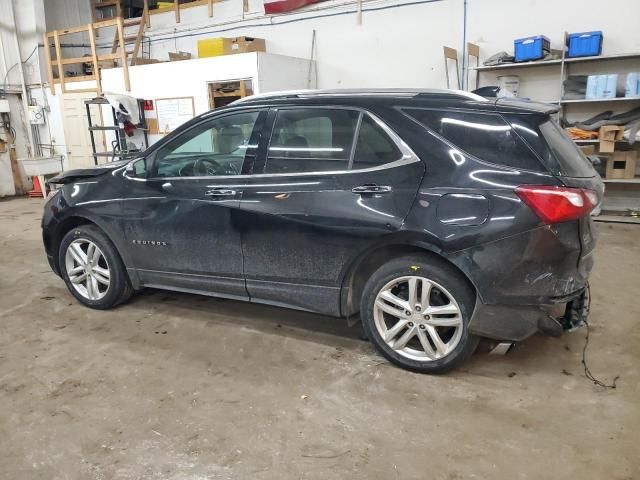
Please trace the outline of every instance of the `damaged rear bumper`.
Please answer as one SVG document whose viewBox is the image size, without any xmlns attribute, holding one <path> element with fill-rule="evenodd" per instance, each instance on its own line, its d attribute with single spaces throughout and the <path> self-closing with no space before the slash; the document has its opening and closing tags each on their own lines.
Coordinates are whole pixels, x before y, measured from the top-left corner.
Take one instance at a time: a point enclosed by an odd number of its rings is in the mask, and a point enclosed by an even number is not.
<svg viewBox="0 0 640 480">
<path fill-rule="evenodd" d="M 589 304 L 588 286 L 561 298 L 550 299 L 550 303 L 538 305 L 485 305 L 478 299 L 469 325 L 469 331 L 475 335 L 497 340 L 514 342 L 523 340 L 532 335 L 539 332 L 558 337 L 562 332 L 583 326 L 588 316 Z"/>
</svg>

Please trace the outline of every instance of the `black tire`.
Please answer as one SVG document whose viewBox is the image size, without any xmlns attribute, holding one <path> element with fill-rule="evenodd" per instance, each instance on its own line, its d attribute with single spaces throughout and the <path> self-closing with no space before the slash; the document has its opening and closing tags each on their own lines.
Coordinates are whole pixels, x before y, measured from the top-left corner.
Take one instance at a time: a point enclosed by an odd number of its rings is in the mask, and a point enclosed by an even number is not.
<svg viewBox="0 0 640 480">
<path fill-rule="evenodd" d="M 364 329 L 369 339 L 380 353 L 392 363 L 405 369 L 421 373 L 439 374 L 449 371 L 457 367 L 473 354 L 479 343 L 479 338 L 469 333 L 468 325 L 475 303 L 475 291 L 469 283 L 456 269 L 434 256 L 426 255 L 412 255 L 391 260 L 382 266 L 370 277 L 365 286 L 361 300 L 361 317 Z M 455 348 L 440 358 L 418 360 L 404 356 L 387 344 L 376 326 L 374 315 L 374 309 L 376 298 L 381 289 L 394 280 L 405 276 L 418 276 L 436 283 L 442 287 L 455 299 L 462 318 L 461 334 Z M 384 313 L 383 317 L 393 323 L 396 319 Z M 434 295 L 442 293 L 436 288 Z"/>
<path fill-rule="evenodd" d="M 94 309 L 102 310 L 112 308 L 130 299 L 134 292 L 125 267 L 114 245 L 104 233 L 97 227 L 93 225 L 81 225 L 70 230 L 61 241 L 58 253 L 58 258 L 61 274 L 71 294 L 84 305 Z M 65 265 L 66 253 L 72 242 L 83 239 L 92 242 L 101 250 L 110 272 L 109 284 L 101 298 L 94 300 L 89 299 L 77 291 L 70 279 Z"/>
</svg>

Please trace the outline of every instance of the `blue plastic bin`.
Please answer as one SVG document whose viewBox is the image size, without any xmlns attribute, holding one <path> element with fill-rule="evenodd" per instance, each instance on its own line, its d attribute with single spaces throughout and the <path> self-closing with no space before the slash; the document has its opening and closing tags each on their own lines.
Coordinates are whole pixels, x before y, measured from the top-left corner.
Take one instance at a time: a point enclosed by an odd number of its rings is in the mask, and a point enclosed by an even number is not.
<svg viewBox="0 0 640 480">
<path fill-rule="evenodd" d="M 550 52 L 550 41 L 547 37 L 540 35 L 514 40 L 515 61 L 520 62 L 540 59 Z"/>
<path fill-rule="evenodd" d="M 569 34 L 569 42 L 568 57 L 573 57 L 596 56 L 600 55 L 602 49 L 603 35 L 602 31 L 593 31 L 591 32 L 573 33 Z"/>
</svg>

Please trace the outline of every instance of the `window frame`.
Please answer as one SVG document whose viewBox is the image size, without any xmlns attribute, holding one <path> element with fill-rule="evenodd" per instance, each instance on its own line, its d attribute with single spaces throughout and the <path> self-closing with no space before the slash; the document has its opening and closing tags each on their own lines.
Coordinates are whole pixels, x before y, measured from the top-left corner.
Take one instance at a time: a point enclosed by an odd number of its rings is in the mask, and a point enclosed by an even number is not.
<svg viewBox="0 0 640 480">
<path fill-rule="evenodd" d="M 264 155 L 261 172 L 252 172 L 251 177 L 294 176 L 325 175 L 332 175 L 374 171 L 395 167 L 420 161 L 418 157 L 397 133 L 376 115 L 366 109 L 352 106 L 325 104 L 327 105 L 289 105 L 274 107 L 270 110 L 274 113 L 269 130 L 263 155 Z M 351 140 L 351 146 L 346 169 L 326 171 L 294 172 L 265 172 L 268 160 L 269 150 L 277 122 L 279 112 L 285 110 L 299 110 L 301 109 L 310 110 L 314 109 L 325 110 L 348 110 L 358 113 L 354 134 Z M 396 146 L 402 155 L 396 160 L 372 167 L 353 169 L 353 166 L 360 129 L 365 114 L 376 123 Z"/>
<path fill-rule="evenodd" d="M 255 155 L 248 172 L 237 175 L 175 177 L 161 177 L 153 176 L 157 155 L 164 145 L 159 145 L 147 156 L 143 157 L 148 167 L 148 177 L 134 180 L 139 181 L 200 180 L 221 179 L 246 179 L 257 178 L 315 176 L 320 175 L 339 175 L 371 172 L 404 166 L 421 161 L 417 155 L 401 137 L 374 113 L 363 108 L 351 106 L 325 104 L 327 105 L 290 105 L 274 107 L 265 106 L 247 107 L 226 112 L 220 112 L 199 122 L 195 123 L 184 130 L 180 131 L 180 135 L 209 121 L 228 115 L 240 113 L 259 112 L 264 115 L 263 120 L 259 117 L 251 137 L 257 136 L 257 146 Z M 402 155 L 398 160 L 373 167 L 332 171 L 271 173 L 264 173 L 268 151 L 275 122 L 275 114 L 279 110 L 288 108 L 325 109 L 343 109 L 352 110 L 369 116 L 389 137 L 394 142 Z M 262 167 L 262 172 L 256 172 L 256 167 Z M 354 136 L 354 145 L 358 136 Z M 172 140 L 165 137 L 167 143 Z M 350 166 L 354 162 L 350 160 Z"/>
<path fill-rule="evenodd" d="M 253 129 L 249 138 L 249 142 L 256 137 L 256 143 L 254 151 L 251 155 L 255 156 L 259 151 L 261 139 L 260 134 L 264 131 L 266 117 L 269 112 L 269 108 L 253 108 L 241 109 L 224 112 L 208 117 L 179 132 L 175 137 L 171 138 L 165 137 L 165 142 L 154 149 L 149 159 L 149 175 L 148 180 L 163 180 L 163 181 L 184 179 L 185 180 L 191 179 L 195 180 L 200 179 L 233 178 L 248 176 L 243 173 L 236 175 L 220 175 L 163 177 L 157 176 L 157 163 L 159 160 L 158 155 L 167 145 L 191 131 L 199 128 L 206 124 L 211 123 L 222 118 L 233 115 L 243 114 L 258 113 Z M 241 172 L 244 171 L 247 164 L 247 157 L 250 153 L 248 148 L 242 163 Z M 254 168 L 252 163 L 251 168 Z"/>
</svg>

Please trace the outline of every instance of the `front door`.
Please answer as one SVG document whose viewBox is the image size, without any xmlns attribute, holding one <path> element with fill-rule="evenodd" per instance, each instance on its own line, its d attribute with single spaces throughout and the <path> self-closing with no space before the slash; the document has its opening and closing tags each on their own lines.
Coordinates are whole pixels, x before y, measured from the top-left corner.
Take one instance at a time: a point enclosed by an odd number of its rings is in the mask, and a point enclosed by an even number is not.
<svg viewBox="0 0 640 480">
<path fill-rule="evenodd" d="M 130 179 L 129 198 L 121 202 L 123 211 L 125 234 L 130 245 L 132 261 L 143 285 L 199 292 L 211 292 L 230 297 L 246 297 L 243 274 L 243 261 L 240 232 L 237 217 L 242 191 L 237 179 L 250 164 L 255 154 L 256 136 L 266 112 L 251 111 L 219 115 L 205 121 L 178 135 L 156 151 L 149 160 L 149 178 L 144 181 Z"/>
<path fill-rule="evenodd" d="M 89 168 L 95 165 L 86 114 L 86 106 L 84 101 L 95 97 L 98 92 L 68 92 L 61 95 L 61 103 L 67 160 L 65 169 Z M 100 105 L 90 105 L 93 122 L 98 125 L 102 125 Z M 103 132 L 95 131 L 94 136 L 96 144 L 101 146 L 100 150 L 104 150 L 104 137 Z"/>
<path fill-rule="evenodd" d="M 244 189 L 241 203 L 246 283 L 249 294 L 253 300 L 296 307 L 339 316 L 340 288 L 345 266 L 368 245 L 399 229 L 412 204 L 424 172 L 424 165 L 389 128 L 372 115 L 354 109 L 296 107 L 273 110 L 267 130 L 274 132 Z"/>
</svg>

